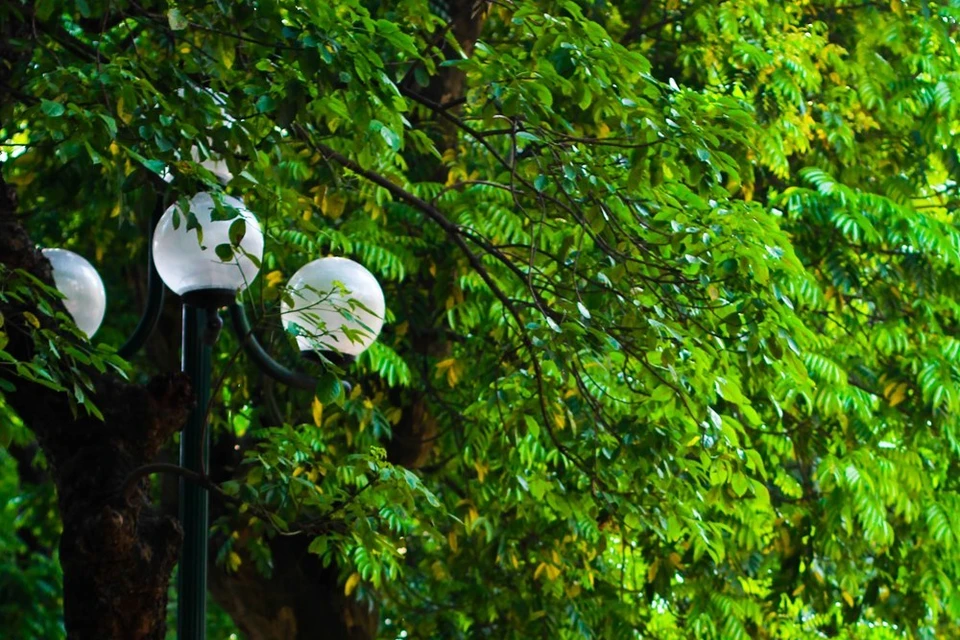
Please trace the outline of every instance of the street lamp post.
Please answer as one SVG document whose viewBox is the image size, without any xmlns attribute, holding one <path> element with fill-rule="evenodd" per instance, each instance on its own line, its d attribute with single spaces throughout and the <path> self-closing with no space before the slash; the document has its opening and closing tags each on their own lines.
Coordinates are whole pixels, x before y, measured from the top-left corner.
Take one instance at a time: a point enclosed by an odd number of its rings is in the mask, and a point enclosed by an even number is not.
<svg viewBox="0 0 960 640">
<path fill-rule="evenodd" d="M 237 295 L 256 278 L 264 248 L 264 237 L 256 217 L 237 198 L 203 192 L 189 200 L 185 209 L 178 203 L 167 208 L 156 220 L 149 243 L 148 302 L 136 331 L 118 352 L 127 358 L 141 348 L 156 325 L 162 308 L 164 284 L 183 299 L 181 368 L 193 385 L 196 403 L 181 434 L 180 465 L 202 479 L 207 475 L 210 436 L 206 423 L 210 392 L 212 352 L 223 324 L 218 311 L 228 306 L 234 331 L 248 356 L 264 373 L 289 386 L 313 390 L 318 382 L 313 376 L 287 368 L 272 359 L 256 338 Z M 385 308 L 382 290 L 373 275 L 358 263 L 344 258 L 321 258 L 305 265 L 290 280 L 281 310 L 284 328 L 296 335 L 301 352 L 339 364 L 347 364 L 375 341 L 382 327 Z M 178 638 L 182 640 L 205 640 L 209 518 L 209 496 L 205 486 L 181 477 L 179 513 L 184 532 L 178 577 Z M 92 265 L 78 255 L 60 250 L 45 250 L 54 267 L 54 278 L 77 325 L 90 336 L 99 326 L 106 304 L 102 283 Z M 100 315 L 95 324 L 89 316 Z"/>
<path fill-rule="evenodd" d="M 181 370 L 189 376 L 197 400 L 181 435 L 180 466 L 204 477 L 208 464 L 210 435 L 206 427 L 207 405 L 209 401 L 212 351 L 222 325 L 217 310 L 230 303 L 257 275 L 264 245 L 263 234 L 255 217 L 240 201 L 229 196 L 216 197 L 204 191 L 194 196 L 184 208 L 178 203 L 169 207 L 157 223 L 152 242 L 153 258 L 159 274 L 167 285 L 183 299 L 183 320 L 181 354 Z M 209 524 L 209 496 L 205 488 L 181 477 L 179 513 L 184 535 L 178 579 L 178 638 L 202 640 L 205 634 L 208 536 Z"/>
<path fill-rule="evenodd" d="M 205 488 L 180 478 L 179 514 L 184 536 L 178 575 L 178 606 L 177 615 L 178 637 L 182 639 L 194 638 L 202 639 L 205 635 L 207 567 L 209 516 L 209 496 Z M 181 370 L 189 376 L 196 401 L 181 435 L 180 466 L 203 475 L 209 463 L 209 432 L 206 428 L 206 408 L 209 401 L 212 353 L 215 325 L 218 319 L 217 310 L 184 303 L 182 307 L 183 322 L 182 337 Z"/>
</svg>

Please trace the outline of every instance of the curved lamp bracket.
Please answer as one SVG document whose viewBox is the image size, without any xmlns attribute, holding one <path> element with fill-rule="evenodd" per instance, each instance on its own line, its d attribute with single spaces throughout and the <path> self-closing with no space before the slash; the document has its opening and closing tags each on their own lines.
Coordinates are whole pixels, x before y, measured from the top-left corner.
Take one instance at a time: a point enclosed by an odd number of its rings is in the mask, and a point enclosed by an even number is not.
<svg viewBox="0 0 960 640">
<path fill-rule="evenodd" d="M 257 340 L 243 307 L 240 303 L 234 302 L 229 308 L 232 324 L 238 338 L 247 354 L 265 374 L 288 386 L 309 390 L 315 389 L 317 385 L 317 379 L 305 373 L 286 368 L 271 357 Z"/>
<path fill-rule="evenodd" d="M 125 359 L 129 358 L 141 349 L 154 330 L 159 320 L 162 311 L 165 294 L 165 287 L 154 264 L 152 252 L 152 243 L 154 229 L 164 210 L 162 197 L 160 198 L 154 211 L 147 235 L 147 256 L 148 268 L 147 291 L 147 302 L 142 315 L 135 330 L 127 340 L 118 350 L 118 354 Z"/>
</svg>

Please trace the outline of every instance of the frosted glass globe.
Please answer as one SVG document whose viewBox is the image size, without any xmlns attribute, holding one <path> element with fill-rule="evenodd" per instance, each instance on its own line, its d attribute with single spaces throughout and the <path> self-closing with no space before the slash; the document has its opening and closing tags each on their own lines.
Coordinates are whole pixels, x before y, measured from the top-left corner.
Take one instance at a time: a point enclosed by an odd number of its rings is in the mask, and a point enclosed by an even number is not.
<svg viewBox="0 0 960 640">
<path fill-rule="evenodd" d="M 258 220 L 237 198 L 222 196 L 223 206 L 237 210 L 240 215 L 228 220 L 213 220 L 214 200 L 210 193 L 200 192 L 189 201 L 189 210 L 196 218 L 202 230 L 202 244 L 196 228 L 187 230 L 187 216 L 176 203 L 166 210 L 157 225 L 153 239 L 153 258 L 160 276 L 170 289 L 181 296 L 209 294 L 218 296 L 221 303 L 226 304 L 254 280 L 259 270 L 258 265 L 263 256 L 264 240 Z M 230 233 L 231 226 L 237 231 L 243 226 L 244 232 L 237 246 L 231 242 Z"/>
<path fill-rule="evenodd" d="M 282 324 L 288 331 L 296 324 L 296 340 L 301 351 L 331 351 L 350 356 L 359 355 L 376 340 L 382 328 L 385 309 L 383 292 L 375 277 L 363 266 L 347 258 L 327 257 L 310 262 L 293 275 L 287 285 L 288 297 L 293 307 L 285 299 L 282 303 Z"/>
<path fill-rule="evenodd" d="M 65 296 L 64 305 L 79 329 L 89 337 L 93 336 L 102 324 L 106 309 L 106 293 L 102 280 L 93 265 L 81 256 L 71 251 L 60 249 L 43 249 L 42 254 L 52 263 L 54 283 L 59 292 Z"/>
</svg>

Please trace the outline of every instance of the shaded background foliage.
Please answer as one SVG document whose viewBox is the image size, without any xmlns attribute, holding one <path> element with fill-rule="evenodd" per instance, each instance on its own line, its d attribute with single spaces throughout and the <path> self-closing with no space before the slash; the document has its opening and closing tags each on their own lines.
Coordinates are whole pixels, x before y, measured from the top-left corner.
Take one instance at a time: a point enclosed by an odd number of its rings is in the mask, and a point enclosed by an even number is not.
<svg viewBox="0 0 960 640">
<path fill-rule="evenodd" d="M 330 375 L 313 395 L 264 381 L 226 334 L 218 347 L 213 480 L 248 507 L 218 504 L 212 593 L 243 632 L 305 637 L 335 618 L 352 637 L 779 637 L 951 637 L 958 634 L 956 473 L 960 343 L 954 338 L 960 240 L 956 228 L 957 6 L 952 2 L 551 2 L 108 2 L 46 0 L 0 8 L 5 23 L 31 25 L 3 46 L 22 55 L 6 78 L 0 112 L 4 180 L 17 188 L 24 223 L 38 243 L 72 249 L 93 259 L 107 283 L 111 314 L 97 341 L 117 345 L 134 322 L 142 299 L 144 231 L 154 207 L 218 184 L 198 161 L 223 157 L 234 175 L 226 190 L 245 199 L 269 237 L 260 278 L 244 297 L 262 340 L 284 361 L 296 356 L 276 317 L 283 283 L 303 262 L 325 254 L 347 255 L 368 265 L 384 285 L 389 311 L 383 338 L 344 377 L 354 386 L 346 393 Z M 29 427 L 8 414 L 0 429 L 20 467 L 3 453 L 0 482 L 10 513 L 0 534 L 0 593 L 33 605 L 1 608 L 3 627 L 56 638 L 59 582 L 53 551 L 58 531 L 51 490 L 32 465 Z M 129 371 L 134 378 L 177 368 L 177 310 L 172 302 L 158 336 Z M 298 589 L 330 604 L 320 612 L 295 597 Z"/>
</svg>

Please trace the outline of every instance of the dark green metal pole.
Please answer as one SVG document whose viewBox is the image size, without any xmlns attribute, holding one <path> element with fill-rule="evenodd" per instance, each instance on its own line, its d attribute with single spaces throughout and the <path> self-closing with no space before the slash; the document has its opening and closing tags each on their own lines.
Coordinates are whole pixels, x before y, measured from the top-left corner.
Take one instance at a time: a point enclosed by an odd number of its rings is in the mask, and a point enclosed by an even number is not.
<svg viewBox="0 0 960 640">
<path fill-rule="evenodd" d="M 178 640 L 204 640 L 205 634 L 208 535 L 209 523 L 208 494 L 205 488 L 181 478 L 179 514 L 184 532 L 184 537 L 178 572 Z M 203 426 L 210 394 L 212 343 L 208 328 L 217 321 L 217 311 L 183 304 L 182 369 L 190 378 L 196 398 L 196 404 L 181 435 L 180 465 L 190 470 L 200 472 L 208 468 L 210 434 Z"/>
</svg>

